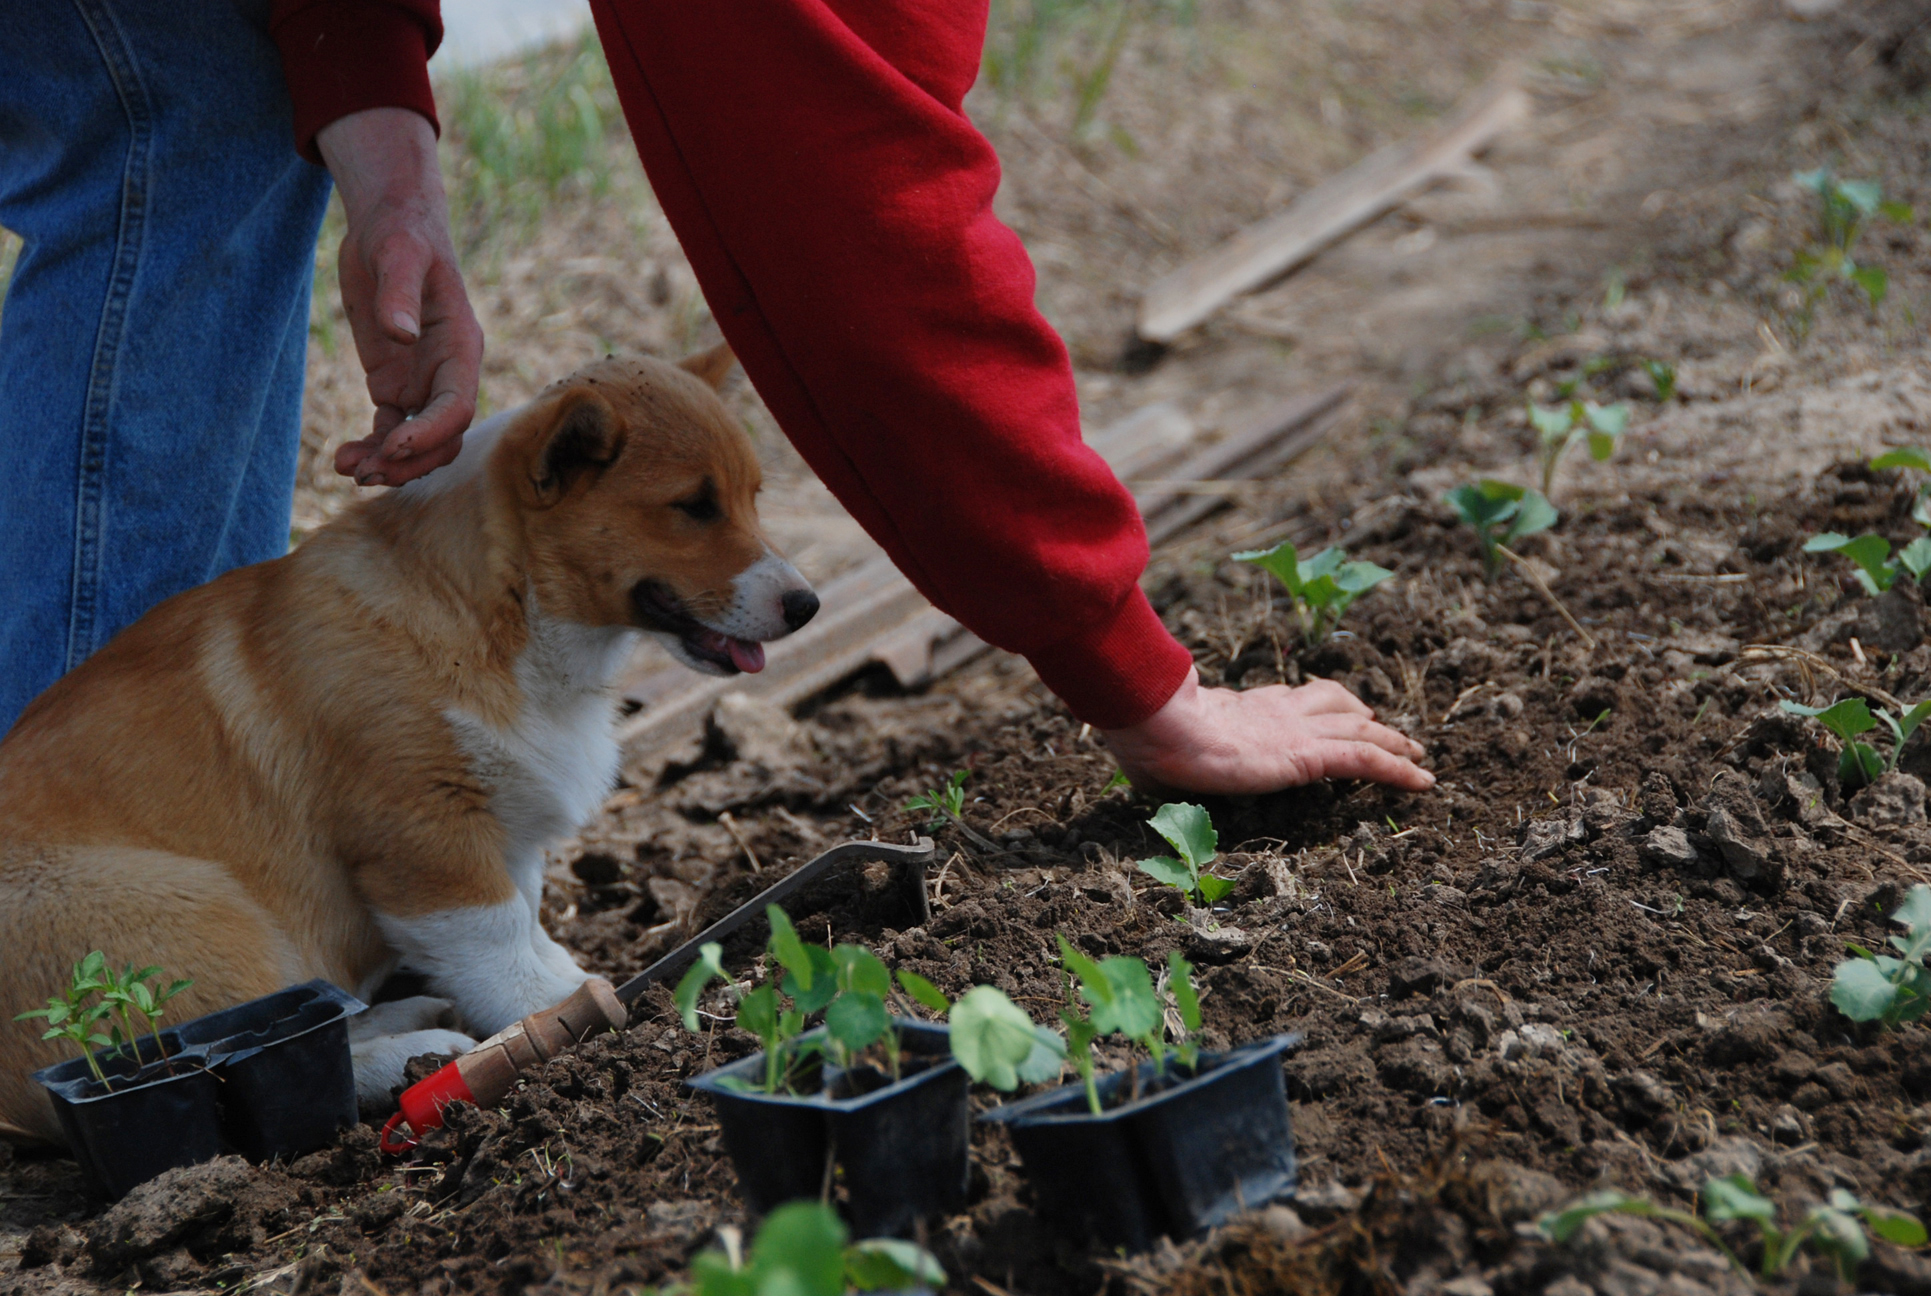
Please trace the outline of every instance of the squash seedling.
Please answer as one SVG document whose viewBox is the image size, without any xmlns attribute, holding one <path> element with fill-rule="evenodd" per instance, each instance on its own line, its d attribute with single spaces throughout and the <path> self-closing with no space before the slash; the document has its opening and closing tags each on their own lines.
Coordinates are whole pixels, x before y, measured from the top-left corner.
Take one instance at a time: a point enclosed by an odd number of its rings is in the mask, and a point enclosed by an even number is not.
<svg viewBox="0 0 1931 1296">
<path fill-rule="evenodd" d="M 1819 239 L 1798 252 L 1785 278 L 1806 287 L 1805 324 L 1834 281 L 1852 283 L 1864 292 L 1873 311 L 1880 305 L 1888 292 L 1888 276 L 1880 266 L 1859 264 L 1851 254 L 1865 226 L 1873 216 L 1908 225 L 1915 217 L 1909 204 L 1884 200 L 1882 186 L 1874 181 L 1837 180 L 1827 168 L 1793 174 L 1793 182 L 1819 195 Z"/>
<path fill-rule="evenodd" d="M 951 1053 L 973 1079 L 1002 1092 L 1011 1092 L 1020 1084 L 1048 1083 L 1059 1076 L 1067 1051 L 1067 1043 L 1058 1033 L 1035 1023 L 997 987 L 980 984 L 953 1003 L 929 980 L 902 968 L 897 974 L 898 983 L 912 1000 L 936 1013 L 948 1016 Z"/>
<path fill-rule="evenodd" d="M 1788 713 L 1816 719 L 1843 743 L 1838 772 L 1839 781 L 1847 787 L 1861 786 L 1881 776 L 1888 768 L 1884 759 L 1871 746 L 1857 740 L 1859 736 L 1877 727 L 1877 721 L 1862 698 L 1848 698 L 1822 708 L 1808 707 L 1786 700 L 1779 704 Z"/>
<path fill-rule="evenodd" d="M 1338 547 L 1328 547 L 1307 560 L 1299 560 L 1295 546 L 1287 540 L 1270 549 L 1236 552 L 1230 556 L 1237 561 L 1250 562 L 1272 573 L 1289 592 L 1306 646 L 1313 647 L 1325 640 L 1356 598 L 1392 576 L 1393 572 L 1368 561 L 1346 561 L 1346 553 Z"/>
<path fill-rule="evenodd" d="M 665 1289 L 659 1296 L 770 1296 L 844 1296 L 848 1290 L 885 1291 L 941 1290 L 947 1283 L 946 1273 L 932 1253 L 912 1242 L 890 1238 L 870 1239 L 847 1245 L 847 1228 L 832 1208 L 819 1202 L 801 1201 L 781 1205 L 766 1217 L 745 1257 L 740 1233 L 732 1227 L 718 1230 L 724 1249 L 703 1252 L 692 1259 L 690 1287 Z"/>
<path fill-rule="evenodd" d="M 1843 1188 L 1832 1189 L 1825 1204 L 1813 1206 L 1800 1224 L 1786 1230 L 1778 1226 L 1775 1204 L 1758 1192 L 1753 1180 L 1742 1173 L 1706 1181 L 1702 1195 L 1703 1215 L 1656 1205 L 1652 1200 L 1613 1189 L 1598 1191 L 1537 1220 L 1538 1230 L 1557 1243 L 1567 1243 L 1589 1219 L 1605 1214 L 1618 1213 L 1665 1220 L 1690 1228 L 1723 1253 L 1740 1274 L 1748 1271 L 1711 1223 L 1739 1222 L 1756 1225 L 1763 1245 L 1759 1271 L 1765 1279 L 1781 1276 L 1806 1242 L 1832 1261 L 1844 1281 L 1853 1281 L 1858 1265 L 1870 1254 L 1866 1230 L 1899 1246 L 1916 1247 L 1926 1243 L 1926 1229 L 1916 1217 L 1890 1208 L 1866 1204 Z"/>
<path fill-rule="evenodd" d="M 1115 956 L 1096 961 L 1085 956 L 1060 935 L 1061 964 L 1068 977 L 1069 1005 L 1083 999 L 1088 1009 L 1083 1014 L 1071 1006 L 1060 1014 L 1067 1028 L 1068 1055 L 1081 1077 L 1092 1114 L 1102 1114 L 1091 1045 L 1098 1039 L 1115 1032 L 1144 1047 L 1154 1062 L 1156 1077 L 1164 1078 L 1169 1055 L 1191 1070 L 1198 1060 L 1198 1047 L 1193 1038 L 1201 1024 L 1198 995 L 1191 982 L 1192 966 L 1176 951 L 1169 954 L 1167 983 L 1184 1030 L 1171 1055 L 1166 1044 L 1166 1010 L 1145 962 L 1129 956 Z M 1138 1069 L 1131 1072 L 1137 1090 Z"/>
<path fill-rule="evenodd" d="M 1931 538 L 1918 537 L 1899 552 L 1895 561 L 1890 561 L 1891 544 L 1881 536 L 1870 533 L 1853 538 L 1829 531 L 1810 538 L 1802 548 L 1808 553 L 1834 552 L 1849 558 L 1855 565 L 1854 577 L 1869 595 L 1876 596 L 1890 589 L 1899 575 L 1908 571 L 1914 580 L 1921 580 L 1931 569 Z"/>
<path fill-rule="evenodd" d="M 1603 406 L 1594 402 L 1571 399 L 1560 405 L 1545 408 L 1530 404 L 1528 410 L 1530 422 L 1537 434 L 1537 455 L 1541 472 L 1542 492 L 1545 497 L 1552 493 L 1552 483 L 1561 459 L 1579 438 L 1586 438 L 1591 458 L 1603 463 L 1613 456 L 1628 427 L 1630 411 L 1626 403 Z"/>
<path fill-rule="evenodd" d="M 1542 492 L 1494 479 L 1482 479 L 1454 488 L 1444 499 L 1463 521 L 1474 530 L 1481 542 L 1488 574 L 1492 577 L 1500 566 L 1504 549 L 1529 535 L 1548 529 L 1558 520 L 1559 513 Z"/>
<path fill-rule="evenodd" d="M 1905 469 L 1924 474 L 1918 484 L 1911 512 L 1912 519 L 1920 525 L 1931 529 L 1931 456 L 1917 446 L 1906 446 L 1893 449 L 1870 460 L 1870 467 L 1875 470 Z"/>
<path fill-rule="evenodd" d="M 1237 884 L 1232 880 L 1219 877 L 1206 870 L 1217 855 L 1217 834 L 1205 809 L 1189 803 L 1169 803 L 1161 806 L 1148 821 L 1173 847 L 1180 858 L 1161 856 L 1138 861 L 1135 866 L 1140 871 L 1178 889 L 1204 906 L 1210 906 L 1231 892 Z"/>
<path fill-rule="evenodd" d="M 1925 954 L 1931 950 L 1931 887 L 1920 884 L 1913 886 L 1891 919 L 1905 926 L 1907 934 L 1888 938 L 1901 957 L 1876 954 L 1854 944 L 1846 944 L 1854 956 L 1836 966 L 1829 1000 L 1850 1020 L 1861 1022 L 1875 1021 L 1893 1027 L 1921 1018 L 1931 1007 L 1931 972 L 1925 968 Z"/>
</svg>

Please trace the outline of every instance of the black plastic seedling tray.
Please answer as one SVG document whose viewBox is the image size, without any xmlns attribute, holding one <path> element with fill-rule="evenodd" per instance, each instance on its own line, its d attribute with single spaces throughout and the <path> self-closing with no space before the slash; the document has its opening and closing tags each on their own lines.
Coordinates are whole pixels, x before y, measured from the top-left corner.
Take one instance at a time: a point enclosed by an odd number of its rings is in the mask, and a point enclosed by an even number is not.
<svg viewBox="0 0 1931 1296">
<path fill-rule="evenodd" d="M 357 1120 L 357 1108 L 345 1019 L 363 1008 L 360 1000 L 319 979 L 163 1030 L 169 1060 L 159 1063 L 152 1037 L 139 1041 L 140 1071 L 104 1053 L 96 1053 L 115 1088 L 102 1092 L 82 1057 L 35 1072 L 34 1077 L 48 1091 L 63 1129 L 88 1182 L 100 1195 L 115 1198 L 168 1169 L 211 1159 L 226 1149 L 258 1161 L 305 1152 L 328 1142 L 338 1129 Z"/>
<path fill-rule="evenodd" d="M 806 1096 L 737 1092 L 720 1083 L 731 1077 L 759 1084 L 765 1071 L 762 1051 L 685 1082 L 714 1101 L 727 1151 L 739 1176 L 741 1194 L 754 1211 L 765 1214 L 786 1201 L 820 1196 L 830 1158 L 843 1170 L 843 1212 L 857 1237 L 908 1235 L 918 1220 L 958 1209 L 964 1203 L 968 1170 L 969 1122 L 967 1104 L 968 1076 L 951 1056 L 947 1027 L 895 1018 L 905 1058 L 931 1060 L 915 1073 L 853 1098 L 831 1097 L 841 1078 L 827 1066 L 819 1079 L 824 1088 Z M 823 1034 L 816 1030 L 800 1038 L 806 1042 Z"/>
<path fill-rule="evenodd" d="M 1019 1153 L 1039 1211 L 1058 1230 L 1134 1252 L 1150 1247 L 1163 1234 L 1182 1240 L 1223 1222 L 1239 1210 L 1261 1206 L 1293 1191 L 1296 1163 L 1279 1056 L 1300 1042 L 1299 1034 L 1287 1034 L 1202 1058 L 1189 1077 L 1169 1062 L 1169 1083 L 1149 1093 L 1155 1074 L 1151 1061 L 1139 1067 L 1143 1097 L 1092 1115 L 1083 1085 L 1073 1084 L 993 1109 L 980 1119 L 1005 1124 Z M 1126 1072 L 1099 1081 L 1102 1103 L 1110 1102 L 1126 1083 Z"/>
</svg>

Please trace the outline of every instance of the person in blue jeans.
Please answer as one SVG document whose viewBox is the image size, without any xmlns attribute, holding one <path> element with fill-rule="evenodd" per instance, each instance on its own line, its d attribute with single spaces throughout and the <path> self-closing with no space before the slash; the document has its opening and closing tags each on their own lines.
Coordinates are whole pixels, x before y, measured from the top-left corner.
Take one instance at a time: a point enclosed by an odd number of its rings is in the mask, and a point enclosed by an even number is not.
<svg viewBox="0 0 1931 1296">
<path fill-rule="evenodd" d="M 455 268 L 430 122 L 405 108 L 377 108 L 336 121 L 317 137 L 327 171 L 297 155 L 283 66 L 269 32 L 269 0 L 160 5 L 149 0 L 11 0 L 0 23 L 0 224 L 24 240 L 0 313 L 0 564 L 7 596 L 0 608 L 0 735 L 36 695 L 160 600 L 240 566 L 288 551 L 316 239 L 335 175 L 350 219 L 342 266 L 343 293 L 377 409 L 375 437 L 345 449 L 337 463 L 364 482 L 398 484 L 452 458 L 473 412 L 482 341 Z M 383 449 L 417 451 L 388 462 Z"/>
</svg>

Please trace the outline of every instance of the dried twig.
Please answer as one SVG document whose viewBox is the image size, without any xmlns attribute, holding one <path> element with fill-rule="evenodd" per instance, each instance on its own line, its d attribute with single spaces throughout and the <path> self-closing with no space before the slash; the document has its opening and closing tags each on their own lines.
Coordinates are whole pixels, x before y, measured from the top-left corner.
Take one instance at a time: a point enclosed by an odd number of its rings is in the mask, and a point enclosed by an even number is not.
<svg viewBox="0 0 1931 1296">
<path fill-rule="evenodd" d="M 1582 640 L 1586 648 L 1592 651 L 1598 647 L 1598 641 L 1572 615 L 1530 563 L 1507 547 L 1498 543 L 1496 549 L 1516 564 L 1546 601 L 1554 608 Z"/>
<path fill-rule="evenodd" d="M 754 874 L 761 874 L 761 866 L 757 856 L 738 823 L 728 811 L 721 811 L 718 816 L 718 820 L 729 832 L 744 853 Z"/>
<path fill-rule="evenodd" d="M 1813 671 L 1827 676 L 1845 687 L 1864 694 L 1878 701 L 1886 707 L 1901 713 L 1909 709 L 1899 699 L 1878 687 L 1853 680 L 1841 673 L 1827 659 L 1802 649 L 1784 645 L 1766 644 L 1753 644 L 1743 648 L 1739 656 L 1745 661 L 1780 660 L 1792 663 L 1807 671 Z"/>
</svg>

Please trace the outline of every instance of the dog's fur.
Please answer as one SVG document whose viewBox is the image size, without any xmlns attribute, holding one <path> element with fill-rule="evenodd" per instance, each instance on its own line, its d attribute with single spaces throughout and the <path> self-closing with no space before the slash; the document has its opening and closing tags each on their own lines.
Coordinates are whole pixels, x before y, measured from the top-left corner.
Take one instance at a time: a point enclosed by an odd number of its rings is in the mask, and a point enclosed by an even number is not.
<svg viewBox="0 0 1931 1296">
<path fill-rule="evenodd" d="M 762 664 L 758 647 L 808 619 L 817 597 L 762 535 L 755 512 L 758 459 L 714 392 L 732 362 L 721 348 L 677 367 L 655 361 L 602 361 L 470 431 L 458 460 L 415 483 L 352 507 L 285 558 L 241 569 L 164 602 L 34 701 L 0 746 L 0 1134 L 59 1141 L 51 1106 L 28 1073 L 63 1056 L 34 1024 L 4 1021 L 65 986 L 75 960 L 97 948 L 113 963 L 156 964 L 195 983 L 172 1007 L 175 1021 L 319 976 L 367 996 L 399 967 L 417 971 L 479 1037 L 565 997 L 587 976 L 539 924 L 543 848 L 595 814 L 617 774 L 612 682 L 640 634 L 657 634 L 687 665 L 721 674 Z M 386 1098 L 408 1056 L 470 1043 L 437 1021 L 442 1003 L 387 1004 L 358 1031 L 356 1074 L 364 1098 Z"/>
</svg>

